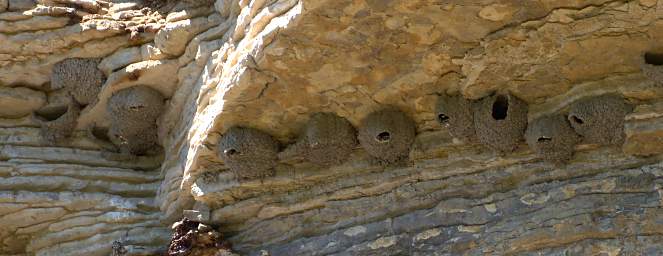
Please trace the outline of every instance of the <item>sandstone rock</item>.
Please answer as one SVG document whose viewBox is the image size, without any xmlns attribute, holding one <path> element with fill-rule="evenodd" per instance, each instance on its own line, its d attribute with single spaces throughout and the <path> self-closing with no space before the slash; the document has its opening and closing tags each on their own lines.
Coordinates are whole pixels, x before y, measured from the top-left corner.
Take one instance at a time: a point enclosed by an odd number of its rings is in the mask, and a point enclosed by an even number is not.
<svg viewBox="0 0 663 256">
<path fill-rule="evenodd" d="M 167 25 L 158 32 L 155 38 L 155 45 L 164 53 L 174 56 L 179 56 L 184 52 L 186 45 L 202 28 L 206 18 L 198 18 L 194 19 L 189 19 L 167 24 Z"/>
<path fill-rule="evenodd" d="M 11 11 L 23 11 L 31 9 L 36 6 L 36 4 L 34 0 L 8 0 L 8 10 Z"/>
<path fill-rule="evenodd" d="M 0 117 L 5 118 L 16 118 L 28 115 L 45 105 L 47 100 L 46 95 L 42 92 L 20 87 L 14 88 L 4 87 L 0 87 Z"/>
<path fill-rule="evenodd" d="M 536 1 L 316 0 L 92 1 L 84 0 L 0 1 L 0 87 L 0 91 L 33 91 L 35 98 L 10 104 L 8 114 L 36 112 L 36 115 L 0 118 L 0 255 L 163 255 L 171 239 L 171 224 L 186 215 L 206 223 L 177 236 L 184 246 L 195 240 L 206 245 L 221 233 L 243 255 L 659 255 L 663 250 L 661 196 L 661 100 L 663 96 L 658 63 L 642 53 L 660 53 L 663 27 L 661 1 L 560 1 Z M 469 103 L 508 93 L 529 109 L 518 115 L 519 125 L 530 123 L 529 140 L 559 136 L 559 117 L 546 122 L 546 117 L 572 114 L 578 102 L 608 94 L 618 95 L 635 108 L 623 118 L 623 144 L 579 143 L 565 166 L 546 163 L 545 152 L 558 152 L 556 147 L 521 147 L 522 133 L 512 134 L 503 129 L 483 138 L 483 143 L 508 140 L 510 146 L 498 154 L 474 141 L 461 139 L 458 130 L 445 128 L 438 123 L 448 106 L 435 107 L 438 95 L 462 95 L 463 114 Z M 357 128 L 368 115 L 389 105 L 407 117 L 407 150 L 341 149 L 349 154 L 340 164 L 324 152 L 338 152 L 334 149 L 299 151 L 316 155 L 277 159 L 278 144 L 308 137 L 305 126 L 315 113 L 335 113 Z M 65 142 L 52 145 L 40 136 L 39 116 L 53 114 L 71 101 L 67 91 L 49 88 L 54 64 L 72 58 L 103 60 L 96 67 L 108 77 L 94 101 L 82 109 Z M 148 139 L 163 146 L 162 152 L 141 156 L 119 154 L 105 136 L 114 118 L 106 110 L 112 95 L 137 86 L 147 86 L 163 95 L 164 114 L 159 118 L 150 115 L 150 126 L 132 134 L 136 140 Z M 225 133 L 237 126 L 250 127 L 270 135 L 266 169 L 254 155 L 244 162 L 252 169 L 244 174 L 233 173 L 233 163 L 217 153 Z M 229 250 L 195 245 L 190 255 L 230 254 Z M 408 165 L 375 165 L 374 157 L 391 158 L 408 159 Z M 489 119 L 483 119 L 480 135 L 493 128 L 506 128 Z M 315 139 L 300 139 L 297 144 L 308 150 Z M 313 126 L 311 134 L 327 131 L 325 125 Z M 319 160 L 335 163 L 323 168 L 311 164 Z M 261 178 L 241 179 L 243 174 Z"/>
<path fill-rule="evenodd" d="M 0 0 L 0 13 L 1 13 L 7 10 L 8 8 L 9 3 L 8 1 L 10 0 Z"/>
</svg>

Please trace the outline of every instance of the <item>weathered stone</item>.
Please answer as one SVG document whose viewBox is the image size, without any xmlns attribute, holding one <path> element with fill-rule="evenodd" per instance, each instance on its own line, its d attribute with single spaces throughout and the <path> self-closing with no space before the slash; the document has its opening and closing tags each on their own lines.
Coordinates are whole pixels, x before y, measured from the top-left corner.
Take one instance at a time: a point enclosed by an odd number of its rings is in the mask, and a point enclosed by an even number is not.
<svg viewBox="0 0 663 256">
<path fill-rule="evenodd" d="M 646 64 L 643 53 L 660 53 L 663 34 L 661 3 L 654 0 L 523 1 L 329 0 L 227 0 L 137 1 L 51 0 L 29 1 L 26 10 L 3 12 L 0 0 L 0 88 L 21 88 L 44 92 L 48 100 L 34 115 L 0 119 L 0 255 L 162 255 L 171 238 L 170 224 L 186 215 L 207 223 L 191 230 L 197 241 L 209 244 L 211 227 L 217 227 L 242 255 L 659 255 L 663 249 L 661 197 L 661 102 L 663 88 L 658 81 L 658 66 Z M 461 95 L 471 103 L 494 93 L 509 93 L 528 105 L 529 139 L 561 134 L 559 117 L 544 123 L 547 117 L 564 114 L 584 99 L 607 94 L 622 95 L 636 110 L 625 116 L 623 148 L 598 144 L 580 144 L 565 165 L 550 166 L 536 154 L 539 147 L 497 155 L 478 143 L 461 143 L 449 114 L 450 135 L 439 123 L 438 95 Z M 306 124 L 317 113 L 335 113 L 359 128 L 363 119 L 384 106 L 394 106 L 411 120 L 412 142 L 396 155 L 409 160 L 408 165 L 375 166 L 372 154 L 360 149 L 310 150 Z M 72 58 L 103 60 L 97 66 L 108 78 L 95 99 L 82 110 L 68 139 L 54 147 L 40 136 L 39 115 L 55 114 L 71 101 L 67 91 L 49 88 L 54 64 Z M 116 153 L 104 133 L 126 133 L 123 126 L 112 126 L 114 117 L 106 110 L 114 94 L 135 86 L 147 86 L 161 94 L 163 114 L 132 134 L 134 142 L 146 139 L 164 147 L 143 157 Z M 274 137 L 271 141 L 298 141 L 301 154 L 291 158 L 271 158 L 265 172 L 244 180 L 217 151 L 224 132 L 238 126 L 252 127 Z M 227 250 L 195 247 L 190 255 L 230 254 Z M 319 161 L 335 162 L 322 169 L 307 163 Z M 329 132 L 323 121 L 311 131 Z M 350 155 L 333 161 L 340 150 Z M 465 122 L 476 123 L 474 111 Z M 7 112 L 24 107 L 12 103 Z M 258 164 L 255 156 L 245 162 Z"/>
<path fill-rule="evenodd" d="M 31 9 L 36 6 L 36 4 L 34 0 L 8 0 L 8 10 L 11 11 L 23 11 Z"/>
<path fill-rule="evenodd" d="M 0 117 L 5 118 L 17 118 L 28 115 L 46 104 L 46 95 L 42 92 L 20 87 L 14 88 L 4 87 L 0 87 Z"/>
<path fill-rule="evenodd" d="M 0 13 L 1 13 L 7 10 L 8 8 L 9 3 L 8 0 L 0 0 Z"/>
</svg>

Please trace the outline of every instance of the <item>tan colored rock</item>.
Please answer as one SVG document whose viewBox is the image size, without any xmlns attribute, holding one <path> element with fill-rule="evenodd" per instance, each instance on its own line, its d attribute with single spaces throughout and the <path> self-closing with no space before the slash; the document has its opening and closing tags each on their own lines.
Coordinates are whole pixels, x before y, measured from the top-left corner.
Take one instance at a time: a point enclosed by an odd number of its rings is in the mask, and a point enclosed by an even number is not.
<svg viewBox="0 0 663 256">
<path fill-rule="evenodd" d="M 40 108 L 46 104 L 46 95 L 42 92 L 20 87 L 15 88 L 5 87 L 0 87 L 0 118 L 16 118 L 28 115 Z"/>
<path fill-rule="evenodd" d="M 1 13 L 7 10 L 8 6 L 8 0 L 0 0 L 0 13 Z"/>
<path fill-rule="evenodd" d="M 205 28 L 205 23 L 207 22 L 207 18 L 203 17 L 203 18 L 188 19 L 175 22 L 169 23 L 156 34 L 155 41 L 155 45 L 164 53 L 174 56 L 179 56 L 184 52 L 186 45 L 194 36 Z"/>
</svg>

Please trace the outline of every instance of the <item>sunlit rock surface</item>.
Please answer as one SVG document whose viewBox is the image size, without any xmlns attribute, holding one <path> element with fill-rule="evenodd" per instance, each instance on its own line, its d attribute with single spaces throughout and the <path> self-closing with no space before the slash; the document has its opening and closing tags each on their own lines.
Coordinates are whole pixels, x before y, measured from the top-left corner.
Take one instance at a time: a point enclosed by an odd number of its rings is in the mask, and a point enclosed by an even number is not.
<svg viewBox="0 0 663 256">
<path fill-rule="evenodd" d="M 36 1 L 0 0 L 0 255 L 163 255 L 172 239 L 171 225 L 184 217 L 215 227 L 240 255 L 662 255 L 663 87 L 657 78 L 663 52 L 663 0 L 616 1 L 604 0 L 571 1 L 281 0 L 166 0 L 124 1 L 66 0 Z M 622 96 L 632 109 L 624 118 L 623 143 L 614 145 L 579 143 L 565 165 L 548 163 L 526 145 L 524 138 L 512 153 L 497 152 L 477 141 L 454 138 L 438 120 L 436 105 L 441 95 L 459 95 L 473 102 L 495 94 L 512 95 L 528 105 L 528 122 L 553 114 L 566 116 L 573 104 L 585 98 L 608 94 Z M 395 164 L 380 164 L 358 144 L 343 163 L 330 166 L 312 164 L 301 157 L 281 158 L 272 168 L 274 174 L 254 179 L 238 179 L 217 153 L 222 135 L 231 127 L 249 127 L 273 136 L 284 149 L 301 138 L 313 113 L 334 113 L 357 127 L 368 114 L 387 108 L 397 109 L 413 120 L 417 131 L 406 160 Z M 146 85 L 164 96 L 164 106 L 155 124 L 159 144 L 141 156 L 127 154 L 107 137 L 113 118 L 106 108 L 110 98 L 121 90 Z M 97 96 L 85 101 L 69 138 L 53 145 L 39 131 L 42 119 L 57 118 L 59 108 L 71 101 L 66 92 L 51 83 L 54 64 L 69 58 L 98 59 L 97 69 L 106 77 Z"/>
</svg>

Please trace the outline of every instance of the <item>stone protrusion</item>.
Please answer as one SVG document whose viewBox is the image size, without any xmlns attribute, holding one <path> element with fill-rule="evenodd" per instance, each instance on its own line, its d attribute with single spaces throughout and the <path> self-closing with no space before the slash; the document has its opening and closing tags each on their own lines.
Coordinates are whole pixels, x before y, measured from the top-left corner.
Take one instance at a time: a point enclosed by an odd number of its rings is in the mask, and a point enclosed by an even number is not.
<svg viewBox="0 0 663 256">
<path fill-rule="evenodd" d="M 146 86 L 137 86 L 121 90 L 112 95 L 108 102 L 107 109 L 110 116 L 111 123 L 108 136 L 111 142 L 120 148 L 120 152 L 138 155 L 144 154 L 158 145 L 158 131 L 156 122 L 164 107 L 164 98 L 158 91 Z"/>
<path fill-rule="evenodd" d="M 476 140 L 476 135 L 472 110 L 473 106 L 473 101 L 466 99 L 461 95 L 451 96 L 443 95 L 438 98 L 436 106 L 436 113 L 437 121 L 442 125 L 448 128 L 451 135 L 456 138 L 466 141 L 471 141 Z"/>
<path fill-rule="evenodd" d="M 363 148 L 372 156 L 384 163 L 395 163 L 408 158 L 411 145 L 415 139 L 416 129 L 414 121 L 404 113 L 395 109 L 384 109 L 370 114 L 361 121 L 358 131 L 358 139 Z"/>
<path fill-rule="evenodd" d="M 285 155 L 302 155 L 310 162 L 322 166 L 330 166 L 343 163 L 350 155 L 353 151 L 357 144 L 356 133 L 354 128 L 347 120 L 332 113 L 314 113 L 311 117 L 307 125 L 305 133 L 297 142 L 284 151 Z"/>
<path fill-rule="evenodd" d="M 76 127 L 78 118 L 80 114 L 80 107 L 72 100 L 69 104 L 57 106 L 47 107 L 41 109 L 35 112 L 35 114 L 41 125 L 41 134 L 45 140 L 52 144 L 58 144 L 62 143 L 72 135 Z"/>
<path fill-rule="evenodd" d="M 278 142 L 269 135 L 261 131 L 252 128 L 236 127 L 231 127 L 221 138 L 218 145 L 218 155 L 235 175 L 239 180 L 243 180 L 267 177 L 274 174 L 274 167 L 277 163 L 277 156 L 279 148 Z"/>
<path fill-rule="evenodd" d="M 95 101 L 105 81 L 105 76 L 102 71 L 97 68 L 99 61 L 98 59 L 69 58 L 57 63 L 54 66 L 51 75 L 51 89 L 57 89 L 66 88 L 66 89 L 80 105 L 87 105 Z"/>
<path fill-rule="evenodd" d="M 493 149 L 504 153 L 511 152 L 516 149 L 523 138 L 527 125 L 528 104 L 509 94 L 504 95 L 495 95 L 484 98 L 479 101 L 474 109 L 474 122 L 478 140 L 482 143 Z"/>
<path fill-rule="evenodd" d="M 573 129 L 563 115 L 552 115 L 538 118 L 529 124 L 526 131 L 525 137 L 528 144 L 540 157 L 546 161 L 556 164 L 561 164 L 565 163 L 572 158 L 576 144 L 580 141 L 580 137 Z"/>
<path fill-rule="evenodd" d="M 607 94 L 594 97 L 581 99 L 570 106 L 568 117 L 569 122 L 576 132 L 582 136 L 585 143 L 599 144 L 604 145 L 621 145 L 624 141 L 625 136 L 624 131 L 624 119 L 626 115 L 632 111 L 632 106 L 626 102 L 622 96 L 613 94 Z"/>
<path fill-rule="evenodd" d="M 646 77 L 654 82 L 658 85 L 663 85 L 663 53 L 652 53 L 648 52 L 643 55 L 641 65 L 641 69 L 643 73 Z"/>
</svg>

